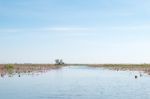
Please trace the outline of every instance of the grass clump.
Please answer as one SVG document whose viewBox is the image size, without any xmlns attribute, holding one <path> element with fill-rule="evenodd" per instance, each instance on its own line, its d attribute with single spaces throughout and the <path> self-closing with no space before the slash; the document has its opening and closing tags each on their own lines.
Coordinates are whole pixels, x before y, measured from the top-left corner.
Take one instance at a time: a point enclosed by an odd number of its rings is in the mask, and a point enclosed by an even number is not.
<svg viewBox="0 0 150 99">
<path fill-rule="evenodd" d="M 12 64 L 6 64 L 5 67 L 7 70 L 11 70 L 15 68 L 14 67 Z"/>
</svg>

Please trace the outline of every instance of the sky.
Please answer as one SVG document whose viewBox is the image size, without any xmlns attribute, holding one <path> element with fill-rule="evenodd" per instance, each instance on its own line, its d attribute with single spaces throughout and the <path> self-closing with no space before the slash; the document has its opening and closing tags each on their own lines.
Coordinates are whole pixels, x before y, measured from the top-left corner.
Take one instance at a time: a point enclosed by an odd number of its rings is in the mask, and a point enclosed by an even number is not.
<svg viewBox="0 0 150 99">
<path fill-rule="evenodd" d="M 63 59 L 67 63 L 132 63 L 150 63 L 150 0 L 0 0 L 0 63 L 54 63 L 54 59 Z"/>
</svg>

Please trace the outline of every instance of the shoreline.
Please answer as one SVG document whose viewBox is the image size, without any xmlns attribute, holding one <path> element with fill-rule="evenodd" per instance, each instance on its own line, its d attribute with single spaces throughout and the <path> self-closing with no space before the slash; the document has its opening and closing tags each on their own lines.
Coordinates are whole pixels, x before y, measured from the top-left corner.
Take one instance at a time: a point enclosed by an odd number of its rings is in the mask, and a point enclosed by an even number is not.
<svg viewBox="0 0 150 99">
<path fill-rule="evenodd" d="M 150 64 L 65 64 L 61 65 L 51 64 L 0 64 L 0 75 L 2 76 L 4 75 L 18 73 L 16 74 L 27 73 L 42 72 L 46 72 L 53 69 L 59 69 L 66 66 L 86 66 L 96 68 L 104 68 L 118 71 L 122 71 L 123 69 L 123 71 L 127 70 L 134 71 L 140 71 L 148 74 L 149 76 L 150 74 Z"/>
</svg>

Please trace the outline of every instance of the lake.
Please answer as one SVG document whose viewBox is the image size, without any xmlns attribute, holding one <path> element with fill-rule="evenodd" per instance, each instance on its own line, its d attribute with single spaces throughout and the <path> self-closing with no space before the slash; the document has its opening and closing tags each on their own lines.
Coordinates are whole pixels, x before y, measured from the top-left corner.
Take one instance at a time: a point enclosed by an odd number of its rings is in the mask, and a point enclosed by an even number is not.
<svg viewBox="0 0 150 99">
<path fill-rule="evenodd" d="M 96 68 L 85 66 L 68 66 L 57 69 L 53 69 L 45 72 L 25 73 L 19 74 L 7 75 L 4 77 L 0 77 L 0 99 L 150 99 L 150 76 L 143 73 L 140 77 L 140 72 L 136 71 L 119 71 L 111 70 L 104 68 Z M 139 78 L 135 78 L 135 75 L 139 76 L 137 77 Z"/>
</svg>

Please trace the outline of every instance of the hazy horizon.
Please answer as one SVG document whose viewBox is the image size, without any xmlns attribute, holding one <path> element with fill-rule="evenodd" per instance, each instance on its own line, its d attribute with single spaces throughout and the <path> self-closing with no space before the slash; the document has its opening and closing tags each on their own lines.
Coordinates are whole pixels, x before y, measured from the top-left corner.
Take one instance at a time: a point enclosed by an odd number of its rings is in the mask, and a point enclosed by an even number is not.
<svg viewBox="0 0 150 99">
<path fill-rule="evenodd" d="M 67 63 L 150 63 L 150 38 L 150 6 L 150 0 L 127 0 L 123 1 L 119 0 L 76 0 L 72 1 L 68 0 L 28 0 L 24 1 L 16 0 L 0 0 L 0 63 L 54 63 L 54 59 L 63 59 Z"/>
</svg>

